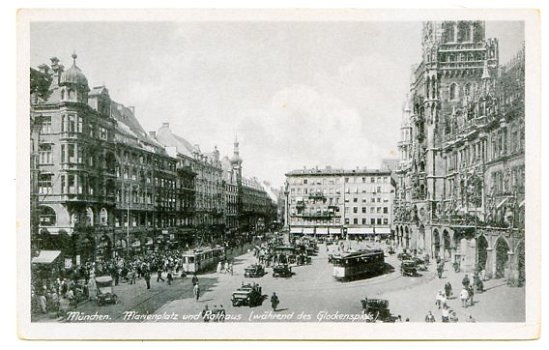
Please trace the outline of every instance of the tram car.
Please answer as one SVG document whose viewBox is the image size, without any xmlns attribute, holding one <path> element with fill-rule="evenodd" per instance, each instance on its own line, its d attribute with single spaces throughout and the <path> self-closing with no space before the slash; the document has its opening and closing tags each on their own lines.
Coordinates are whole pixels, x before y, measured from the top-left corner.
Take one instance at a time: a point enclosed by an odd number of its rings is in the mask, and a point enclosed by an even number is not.
<svg viewBox="0 0 549 350">
<path fill-rule="evenodd" d="M 385 267 L 384 252 L 378 248 L 373 250 L 359 250 L 347 254 L 334 256 L 332 257 L 333 269 L 333 277 L 339 281 L 348 281 L 377 275 L 382 273 Z"/>
<path fill-rule="evenodd" d="M 182 268 L 185 273 L 197 273 L 208 270 L 214 268 L 221 261 L 225 258 L 225 250 L 222 246 L 218 246 L 211 248 L 203 248 L 197 249 L 183 253 L 182 258 Z"/>
</svg>

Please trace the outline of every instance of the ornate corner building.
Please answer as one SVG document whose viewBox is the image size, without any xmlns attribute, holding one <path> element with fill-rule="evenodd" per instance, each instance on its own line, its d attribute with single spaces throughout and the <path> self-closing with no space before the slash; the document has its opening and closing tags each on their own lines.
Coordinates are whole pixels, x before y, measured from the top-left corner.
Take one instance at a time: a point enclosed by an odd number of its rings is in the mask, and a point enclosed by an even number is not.
<svg viewBox="0 0 549 350">
<path fill-rule="evenodd" d="M 406 249 L 460 263 L 463 271 L 483 271 L 487 278 L 505 278 L 510 285 L 523 285 L 525 278 L 524 253 L 525 174 L 524 133 L 525 53 L 523 47 L 511 61 L 504 65 L 500 65 L 497 39 L 485 39 L 485 25 L 482 21 L 424 22 L 422 43 L 423 55 L 421 63 L 413 67 L 409 94 L 404 109 L 399 143 L 400 163 L 397 169 L 397 187 L 393 228 L 397 244 Z"/>
</svg>

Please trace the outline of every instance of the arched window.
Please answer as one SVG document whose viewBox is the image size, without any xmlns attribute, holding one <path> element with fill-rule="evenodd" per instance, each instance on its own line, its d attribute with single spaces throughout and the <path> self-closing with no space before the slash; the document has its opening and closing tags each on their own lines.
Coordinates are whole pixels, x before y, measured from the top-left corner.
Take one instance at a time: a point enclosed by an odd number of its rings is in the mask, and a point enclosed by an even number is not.
<svg viewBox="0 0 549 350">
<path fill-rule="evenodd" d="M 50 207 L 46 206 L 41 206 L 38 208 L 39 214 L 39 222 L 41 226 L 52 226 L 56 225 L 56 214 L 54 210 Z"/>
<path fill-rule="evenodd" d="M 61 100 L 64 100 L 65 98 L 65 91 L 63 88 L 61 91 Z"/>
<path fill-rule="evenodd" d="M 93 226 L 94 224 L 94 215 L 93 211 L 89 206 L 86 210 L 87 221 L 88 225 Z"/>
<path fill-rule="evenodd" d="M 453 100 L 457 99 L 458 96 L 457 85 L 456 83 L 452 83 L 450 86 L 450 97 L 449 95 L 450 100 Z"/>
<path fill-rule="evenodd" d="M 471 84 L 469 83 L 467 83 L 465 87 L 465 94 L 466 96 L 470 96 L 471 92 Z"/>
<path fill-rule="evenodd" d="M 106 226 L 108 222 L 108 213 L 106 209 L 105 208 L 101 208 L 100 213 L 100 224 L 104 226 Z"/>
</svg>

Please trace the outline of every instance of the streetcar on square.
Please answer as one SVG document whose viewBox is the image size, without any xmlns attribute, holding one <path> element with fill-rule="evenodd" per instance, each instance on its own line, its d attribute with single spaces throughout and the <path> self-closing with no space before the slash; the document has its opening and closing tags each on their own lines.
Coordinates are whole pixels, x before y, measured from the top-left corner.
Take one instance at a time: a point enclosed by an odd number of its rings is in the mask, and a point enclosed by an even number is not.
<svg viewBox="0 0 549 350">
<path fill-rule="evenodd" d="M 385 267 L 384 252 L 379 249 L 358 250 L 347 254 L 334 256 L 330 259 L 333 264 L 333 277 L 339 281 L 349 281 L 381 274 Z"/>
<path fill-rule="evenodd" d="M 215 267 L 219 262 L 224 260 L 225 256 L 225 249 L 219 245 L 215 247 L 211 248 L 210 247 L 197 249 L 190 251 L 184 252 L 182 255 L 182 268 L 185 273 L 198 273 Z"/>
</svg>

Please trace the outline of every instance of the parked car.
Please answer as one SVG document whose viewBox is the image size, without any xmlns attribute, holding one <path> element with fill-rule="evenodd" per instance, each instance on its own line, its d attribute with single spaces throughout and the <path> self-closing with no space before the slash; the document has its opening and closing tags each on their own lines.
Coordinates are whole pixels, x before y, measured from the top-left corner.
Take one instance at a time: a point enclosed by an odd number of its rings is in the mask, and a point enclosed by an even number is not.
<svg viewBox="0 0 549 350">
<path fill-rule="evenodd" d="M 252 283 L 254 284 L 243 284 L 242 286 L 232 293 L 231 302 L 234 307 L 242 306 L 246 305 L 250 307 L 261 305 L 263 301 L 262 288 L 258 284 Z"/>
<path fill-rule="evenodd" d="M 368 314 L 370 317 L 370 322 L 395 322 L 397 318 L 391 314 L 389 307 L 389 301 L 384 299 L 368 299 L 366 298 L 361 300 L 362 308 L 364 314 Z"/>
<path fill-rule="evenodd" d="M 258 277 L 263 277 L 265 273 L 265 270 L 263 266 L 259 264 L 254 264 L 245 268 L 244 276 L 247 277 L 257 278 Z"/>
<path fill-rule="evenodd" d="M 113 280 L 111 276 L 100 276 L 95 278 L 97 289 L 97 302 L 99 306 L 106 304 L 115 304 L 118 302 L 118 298 L 114 291 L 113 284 Z"/>
<path fill-rule="evenodd" d="M 411 260 L 405 260 L 403 261 L 402 261 L 400 270 L 402 276 L 416 276 L 417 274 L 417 265 L 415 261 Z"/>
<path fill-rule="evenodd" d="M 284 265 L 281 264 L 273 266 L 273 277 L 291 277 L 292 275 L 291 267 L 287 266 L 289 265 Z"/>
<path fill-rule="evenodd" d="M 427 264 L 423 259 L 417 257 L 413 257 L 413 258 L 409 260 L 411 260 L 415 262 L 416 263 L 416 267 L 418 271 L 428 271 Z"/>
</svg>

